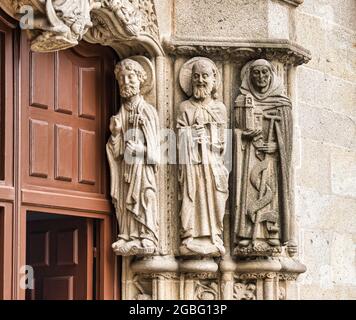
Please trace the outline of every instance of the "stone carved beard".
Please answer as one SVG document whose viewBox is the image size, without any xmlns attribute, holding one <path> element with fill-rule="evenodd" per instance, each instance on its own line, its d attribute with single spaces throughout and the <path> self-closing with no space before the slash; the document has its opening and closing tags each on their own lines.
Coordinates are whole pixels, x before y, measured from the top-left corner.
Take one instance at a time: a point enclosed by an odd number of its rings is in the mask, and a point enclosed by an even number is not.
<svg viewBox="0 0 356 320">
<path fill-rule="evenodd" d="M 202 100 L 206 98 L 211 95 L 214 88 L 214 84 L 211 82 L 206 82 L 208 83 L 200 84 L 194 84 L 193 87 L 193 95 L 195 99 Z"/>
<path fill-rule="evenodd" d="M 140 92 L 140 88 L 141 87 L 130 84 L 128 84 L 120 87 L 120 96 L 124 98 L 130 98 L 134 96 L 139 94 Z"/>
</svg>

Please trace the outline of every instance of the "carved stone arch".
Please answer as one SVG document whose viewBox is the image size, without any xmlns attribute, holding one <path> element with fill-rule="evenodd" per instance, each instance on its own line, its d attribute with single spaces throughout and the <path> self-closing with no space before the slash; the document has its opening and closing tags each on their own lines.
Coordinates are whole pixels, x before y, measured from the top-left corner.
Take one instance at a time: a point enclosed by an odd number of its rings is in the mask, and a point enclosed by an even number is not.
<svg viewBox="0 0 356 320">
<path fill-rule="evenodd" d="M 112 46 L 121 58 L 139 54 L 148 56 L 152 58 L 165 55 L 161 45 L 157 18 L 154 1 L 150 0 L 143 1 L 133 0 L 65 0 L 61 1 L 53 0 L 20 0 L 16 1 L 4 0 L 0 5 L 6 13 L 28 26 L 28 33 L 32 42 L 31 50 L 41 52 L 50 52 L 76 46 L 81 39 L 91 43 Z M 27 18 L 33 14 L 34 19 L 30 22 Z M 34 9 L 29 13 L 28 8 Z"/>
<path fill-rule="evenodd" d="M 126 0 L 118 1 L 114 0 L 111 7 L 106 6 L 91 11 L 91 18 L 94 26 L 85 34 L 84 39 L 88 42 L 111 46 L 118 54 L 122 59 L 133 55 L 145 55 L 150 57 L 163 56 L 164 52 L 160 43 L 160 37 L 156 12 L 153 0 L 144 1 L 130 0 Z M 127 6 L 128 10 L 127 16 L 122 16 L 119 7 L 114 3 L 122 3 L 123 6 Z"/>
</svg>

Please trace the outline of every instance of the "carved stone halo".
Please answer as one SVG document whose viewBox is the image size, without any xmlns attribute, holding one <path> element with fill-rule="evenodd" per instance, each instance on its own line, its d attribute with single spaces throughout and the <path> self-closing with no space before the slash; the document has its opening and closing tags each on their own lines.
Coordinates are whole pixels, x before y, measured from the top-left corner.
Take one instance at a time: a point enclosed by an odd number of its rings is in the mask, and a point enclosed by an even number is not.
<svg viewBox="0 0 356 320">
<path fill-rule="evenodd" d="M 154 81 L 155 83 L 154 73 L 154 69 L 152 64 L 150 60 L 144 56 L 134 56 L 127 58 L 137 62 L 142 66 L 146 73 L 147 78 L 144 83 L 141 84 L 141 94 L 143 95 L 148 93 L 153 89 Z"/>
<path fill-rule="evenodd" d="M 191 80 L 192 70 L 194 63 L 201 60 L 206 61 L 214 67 L 216 71 L 216 87 L 217 89 L 220 85 L 221 81 L 221 77 L 218 69 L 213 61 L 205 57 L 195 57 L 184 63 L 180 70 L 179 77 L 179 82 L 182 89 L 188 97 L 192 96 L 192 82 Z"/>
</svg>

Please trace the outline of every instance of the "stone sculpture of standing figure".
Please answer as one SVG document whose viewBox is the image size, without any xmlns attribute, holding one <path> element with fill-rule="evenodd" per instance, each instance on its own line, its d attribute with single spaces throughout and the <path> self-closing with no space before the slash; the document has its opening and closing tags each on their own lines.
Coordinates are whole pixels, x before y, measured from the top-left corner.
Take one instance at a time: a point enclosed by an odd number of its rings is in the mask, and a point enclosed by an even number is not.
<svg viewBox="0 0 356 320">
<path fill-rule="evenodd" d="M 268 255 L 275 253 L 280 254 L 282 246 L 287 245 L 291 254 L 296 250 L 293 235 L 293 226 L 290 181 L 290 176 L 292 145 L 292 105 L 289 98 L 284 95 L 282 82 L 277 76 L 274 66 L 266 60 L 260 59 L 249 63 L 242 69 L 242 84 L 236 102 L 236 117 L 237 127 L 235 131 L 236 145 L 236 171 L 239 182 L 236 189 L 235 254 L 240 255 Z"/>
<path fill-rule="evenodd" d="M 159 140 L 159 121 L 156 109 L 145 101 L 142 95 L 152 88 L 153 80 L 153 69 L 149 60 L 141 56 L 123 60 L 116 65 L 115 74 L 119 84 L 122 105 L 117 115 L 112 117 L 110 123 L 111 136 L 107 144 L 107 152 L 111 174 L 111 196 L 115 206 L 119 229 L 118 240 L 112 246 L 117 255 L 149 255 L 157 252 L 158 238 L 158 207 L 156 174 L 158 167 L 160 151 Z"/>
<path fill-rule="evenodd" d="M 225 211 L 225 205 L 228 195 L 228 172 L 224 165 L 224 155 L 226 147 L 225 131 L 226 125 L 226 106 L 221 102 L 217 101 L 217 89 L 220 79 L 216 65 L 208 58 L 196 57 L 185 63 L 180 72 L 180 83 L 182 88 L 190 98 L 181 103 L 177 123 L 178 130 L 179 172 L 179 178 L 182 202 L 180 213 L 182 230 L 181 231 L 182 244 L 179 251 L 183 255 L 216 256 L 223 255 L 225 251 L 222 238 L 223 230 L 223 219 Z"/>
</svg>

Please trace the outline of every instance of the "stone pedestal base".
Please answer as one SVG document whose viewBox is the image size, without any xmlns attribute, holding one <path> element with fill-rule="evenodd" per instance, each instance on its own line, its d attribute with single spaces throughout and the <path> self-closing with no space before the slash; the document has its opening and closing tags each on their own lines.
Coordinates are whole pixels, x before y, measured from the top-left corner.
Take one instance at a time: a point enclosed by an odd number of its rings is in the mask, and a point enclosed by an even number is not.
<svg viewBox="0 0 356 320">
<path fill-rule="evenodd" d="M 130 268 L 134 274 L 133 281 L 129 284 L 137 289 L 130 292 L 136 292 L 128 299 L 151 299 L 158 300 L 169 299 L 192 300 L 274 300 L 297 299 L 297 291 L 296 280 L 300 273 L 305 272 L 306 267 L 295 259 L 284 257 L 266 258 L 258 257 L 247 260 L 238 260 L 229 256 L 224 257 L 220 262 L 213 258 L 188 257 L 177 259 L 171 256 L 156 256 L 143 258 L 133 261 Z"/>
</svg>

